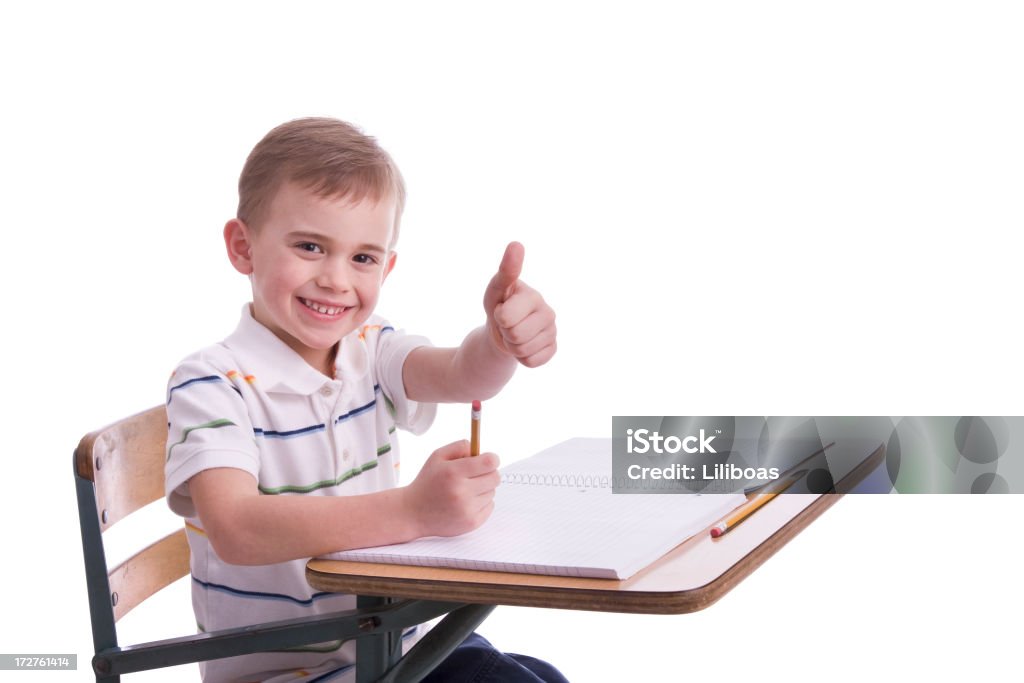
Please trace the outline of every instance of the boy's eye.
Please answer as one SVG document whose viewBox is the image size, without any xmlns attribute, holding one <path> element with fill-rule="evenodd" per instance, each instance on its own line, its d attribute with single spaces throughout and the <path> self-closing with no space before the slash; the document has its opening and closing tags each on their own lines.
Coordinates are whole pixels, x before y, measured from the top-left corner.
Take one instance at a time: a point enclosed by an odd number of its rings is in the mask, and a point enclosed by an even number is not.
<svg viewBox="0 0 1024 683">
<path fill-rule="evenodd" d="M 366 264 L 375 264 L 378 262 L 376 258 L 368 254 L 356 254 L 353 258 L 357 263 Z"/>
<path fill-rule="evenodd" d="M 314 243 L 306 242 L 302 242 L 295 245 L 299 249 L 311 253 L 322 253 L 323 251 L 320 246 Z"/>
</svg>

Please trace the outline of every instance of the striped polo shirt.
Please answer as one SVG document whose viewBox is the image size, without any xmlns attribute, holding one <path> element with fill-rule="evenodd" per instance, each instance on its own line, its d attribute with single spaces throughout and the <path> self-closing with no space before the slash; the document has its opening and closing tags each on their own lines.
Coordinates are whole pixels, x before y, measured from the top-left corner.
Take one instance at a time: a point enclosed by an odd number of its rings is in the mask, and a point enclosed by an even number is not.
<svg viewBox="0 0 1024 683">
<path fill-rule="evenodd" d="M 245 470 L 256 478 L 261 495 L 330 496 L 370 493 L 397 486 L 399 462 L 396 426 L 419 434 L 432 423 L 437 405 L 413 402 L 405 394 L 401 370 L 409 351 L 429 343 L 425 338 L 401 334 L 376 315 L 342 340 L 337 354 L 335 380 L 323 376 L 255 318 L 246 304 L 236 331 L 222 342 L 190 355 L 175 369 L 167 388 L 168 437 L 166 492 L 170 508 L 185 518 L 191 557 L 193 606 L 200 630 L 207 631 L 354 608 L 354 596 L 314 592 L 305 580 L 305 559 L 258 567 L 226 564 L 209 544 L 188 491 L 188 479 L 205 469 L 227 467 Z M 347 681 L 354 673 L 355 643 L 338 641 L 288 651 L 222 659 L 200 664 L 205 681 L 264 681 L 317 680 L 328 671 L 323 680 Z"/>
</svg>

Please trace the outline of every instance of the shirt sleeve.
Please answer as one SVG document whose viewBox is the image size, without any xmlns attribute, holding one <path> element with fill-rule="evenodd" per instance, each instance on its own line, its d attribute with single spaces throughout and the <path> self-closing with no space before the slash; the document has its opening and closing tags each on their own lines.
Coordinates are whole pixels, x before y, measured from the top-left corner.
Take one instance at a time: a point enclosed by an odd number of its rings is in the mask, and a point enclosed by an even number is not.
<svg viewBox="0 0 1024 683">
<path fill-rule="evenodd" d="M 382 390 L 393 412 L 393 417 L 397 426 L 415 434 L 421 434 L 429 428 L 435 418 L 437 403 L 415 402 L 407 396 L 402 375 L 404 363 L 410 352 L 419 347 L 431 345 L 428 339 L 422 336 L 408 335 L 401 331 L 397 331 L 385 323 L 381 327 L 376 340 L 375 373 Z"/>
<path fill-rule="evenodd" d="M 170 509 L 183 517 L 196 517 L 196 511 L 188 489 L 188 480 L 203 470 L 224 467 L 242 469 L 259 479 L 259 455 L 250 418 L 240 393 L 231 379 L 208 362 L 201 360 L 187 360 L 178 367 L 168 383 L 167 404 L 168 427 L 167 456 L 165 468 L 165 491 Z"/>
</svg>

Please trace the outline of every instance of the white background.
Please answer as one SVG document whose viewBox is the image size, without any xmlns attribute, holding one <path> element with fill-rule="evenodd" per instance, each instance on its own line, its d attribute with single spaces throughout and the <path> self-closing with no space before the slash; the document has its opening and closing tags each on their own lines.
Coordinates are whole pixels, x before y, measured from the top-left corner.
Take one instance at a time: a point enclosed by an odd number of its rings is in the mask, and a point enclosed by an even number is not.
<svg viewBox="0 0 1024 683">
<path fill-rule="evenodd" d="M 3 681 L 87 680 L 91 645 L 70 464 L 72 450 L 82 433 L 162 401 L 167 374 L 182 356 L 231 332 L 248 288 L 224 258 L 219 231 L 234 210 L 236 177 L 250 148 L 271 126 L 302 115 L 331 115 L 355 122 L 380 140 L 402 167 L 410 193 L 397 262 L 379 310 L 400 325 L 451 345 L 482 320 L 481 293 L 509 239 L 526 244 L 525 280 L 544 292 L 559 314 L 560 352 L 550 365 L 520 374 L 485 410 L 484 444 L 510 462 L 573 435 L 607 436 L 612 414 L 1005 415 L 1021 413 L 1020 258 L 1024 145 L 1024 15 L 1015 3 L 887 2 L 847 3 L 618 3 L 519 3 L 500 9 L 484 3 L 294 3 L 276 6 L 199 3 L 41 3 L 0 10 L 2 266 L 3 338 L 2 653 L 78 653 L 78 673 L 2 674 Z M 1019 578 L 1021 497 L 847 497 L 718 604 L 693 616 L 653 617 L 499 608 L 481 630 L 501 648 L 550 659 L 573 681 L 719 679 L 782 670 L 794 680 L 1004 678 L 1019 662 L 1010 626 L 1024 604 Z M 151 611 L 124 620 L 123 641 L 179 635 L 193 628 L 187 585 L 180 583 Z M 466 408 L 452 405 L 425 437 L 404 439 L 407 476 L 435 446 L 466 436 Z M 192 672 L 170 671 L 133 680 L 190 681 Z"/>
</svg>

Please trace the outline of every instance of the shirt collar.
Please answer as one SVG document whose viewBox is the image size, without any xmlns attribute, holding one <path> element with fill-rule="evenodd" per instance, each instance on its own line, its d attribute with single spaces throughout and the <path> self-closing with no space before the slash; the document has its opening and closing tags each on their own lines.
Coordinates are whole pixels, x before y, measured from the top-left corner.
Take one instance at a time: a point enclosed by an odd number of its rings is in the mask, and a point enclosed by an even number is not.
<svg viewBox="0 0 1024 683">
<path fill-rule="evenodd" d="M 244 304 L 237 329 L 223 342 L 240 361 L 246 372 L 254 376 L 256 382 L 269 392 L 283 392 L 310 395 L 331 380 L 315 369 L 270 330 L 252 317 L 251 304 Z M 338 377 L 342 377 L 341 372 L 335 372 Z M 339 357 L 343 354 L 339 348 Z"/>
</svg>

